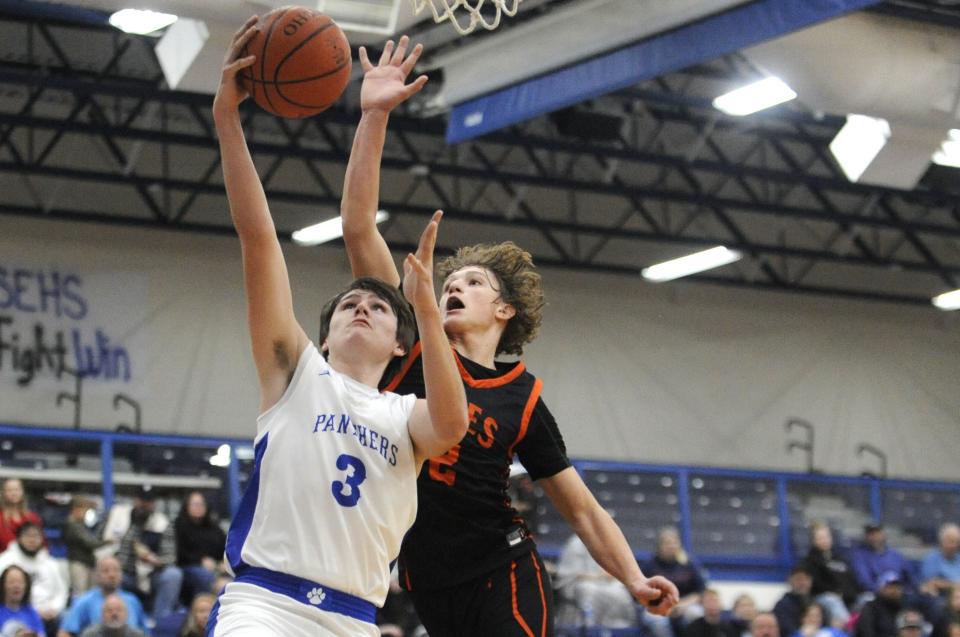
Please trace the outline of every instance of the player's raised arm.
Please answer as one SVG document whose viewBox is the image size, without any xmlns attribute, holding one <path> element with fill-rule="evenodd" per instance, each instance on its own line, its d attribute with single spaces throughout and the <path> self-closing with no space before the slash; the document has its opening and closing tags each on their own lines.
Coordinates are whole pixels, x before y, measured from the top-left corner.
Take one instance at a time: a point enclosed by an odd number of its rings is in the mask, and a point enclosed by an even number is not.
<svg viewBox="0 0 960 637">
<path fill-rule="evenodd" d="M 219 140 L 224 181 L 233 222 L 241 242 L 244 277 L 248 306 L 248 319 L 254 359 L 257 368 L 261 393 L 260 410 L 264 411 L 275 403 L 283 393 L 297 364 L 299 356 L 308 342 L 308 338 L 295 319 L 291 292 L 287 270 L 263 189 L 244 138 L 238 107 L 248 94 L 237 81 L 237 73 L 255 62 L 254 56 L 240 57 L 240 51 L 256 30 L 256 17 L 252 17 L 237 33 L 225 57 L 220 86 L 214 99 L 213 114 Z"/>
<path fill-rule="evenodd" d="M 417 45 L 410 54 L 406 55 L 409 39 L 404 35 L 395 48 L 392 41 L 387 41 L 377 66 L 371 64 L 364 47 L 360 47 L 359 54 L 364 76 L 361 92 L 361 119 L 357 129 L 346 172 L 341 210 L 345 244 L 354 276 L 373 276 L 393 285 L 399 284 L 399 275 L 387 245 L 377 228 L 375 220 L 379 197 L 380 167 L 389 115 L 394 108 L 420 90 L 427 81 L 426 76 L 420 76 L 413 83 L 405 84 L 406 79 L 413 69 L 422 51 L 422 45 Z"/>
<path fill-rule="evenodd" d="M 441 313 L 437 303 L 433 282 L 433 252 L 439 223 L 442 213 L 438 211 L 423 232 L 416 255 L 409 254 L 404 263 L 403 293 L 414 308 L 421 343 L 426 400 L 418 400 L 409 422 L 409 429 L 414 445 L 418 466 L 426 459 L 442 454 L 461 440 L 466 433 L 468 424 L 465 392 L 453 352 L 443 328 Z"/>
<path fill-rule="evenodd" d="M 662 576 L 646 577 L 642 572 L 620 528 L 605 509 L 601 507 L 572 466 L 554 475 L 539 481 L 544 491 L 586 546 L 592 557 L 604 570 L 624 584 L 631 594 L 653 614 L 666 615 L 677 604 L 679 597 L 678 590 L 674 584 Z"/>
</svg>

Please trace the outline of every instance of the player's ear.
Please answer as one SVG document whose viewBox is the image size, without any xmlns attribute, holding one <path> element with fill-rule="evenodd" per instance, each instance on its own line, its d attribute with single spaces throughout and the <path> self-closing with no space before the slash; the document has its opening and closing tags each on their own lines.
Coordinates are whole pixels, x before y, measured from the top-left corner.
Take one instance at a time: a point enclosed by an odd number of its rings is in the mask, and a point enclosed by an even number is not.
<svg viewBox="0 0 960 637">
<path fill-rule="evenodd" d="M 504 320 L 509 320 L 516 315 L 516 309 L 510 304 L 504 303 L 500 303 L 497 309 L 496 314 L 497 318 Z"/>
<path fill-rule="evenodd" d="M 322 343 L 320 349 L 321 353 L 325 356 L 327 355 L 329 351 L 329 347 L 327 343 L 327 342 L 326 338 Z"/>
<path fill-rule="evenodd" d="M 406 356 L 407 352 L 405 348 L 398 342 L 396 342 L 395 347 L 393 351 L 393 357 L 401 357 Z"/>
</svg>

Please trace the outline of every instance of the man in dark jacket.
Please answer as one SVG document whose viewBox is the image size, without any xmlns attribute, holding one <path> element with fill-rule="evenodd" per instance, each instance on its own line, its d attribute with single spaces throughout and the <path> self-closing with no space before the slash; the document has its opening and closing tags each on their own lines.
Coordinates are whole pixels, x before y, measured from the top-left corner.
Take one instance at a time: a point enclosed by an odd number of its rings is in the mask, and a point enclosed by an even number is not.
<svg viewBox="0 0 960 637">
<path fill-rule="evenodd" d="M 896 571 L 888 571 L 881 574 L 877 581 L 875 599 L 867 603 L 863 608 L 857 622 L 854 637 L 897 637 L 898 633 L 897 624 L 897 615 L 901 611 L 904 592 L 903 582 L 900 573 Z"/>
<path fill-rule="evenodd" d="M 781 597 L 774 607 L 773 612 L 776 617 L 781 635 L 790 636 L 800 627 L 803 613 L 811 600 L 810 594 L 812 583 L 812 577 L 807 567 L 802 564 L 798 564 L 792 569 L 788 579 L 790 590 Z"/>
</svg>

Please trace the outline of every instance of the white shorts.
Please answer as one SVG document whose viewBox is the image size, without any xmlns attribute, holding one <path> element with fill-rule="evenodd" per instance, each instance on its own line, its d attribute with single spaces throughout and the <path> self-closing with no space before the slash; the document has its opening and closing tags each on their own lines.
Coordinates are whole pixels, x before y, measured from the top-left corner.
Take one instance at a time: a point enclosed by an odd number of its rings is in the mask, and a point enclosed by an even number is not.
<svg viewBox="0 0 960 637">
<path fill-rule="evenodd" d="M 228 584 L 218 600 L 217 613 L 210 616 L 210 625 L 216 624 L 211 632 L 209 629 L 206 637 L 380 637 L 380 632 L 376 625 L 334 612 L 323 611 L 285 596 L 248 583 L 235 582 Z"/>
</svg>

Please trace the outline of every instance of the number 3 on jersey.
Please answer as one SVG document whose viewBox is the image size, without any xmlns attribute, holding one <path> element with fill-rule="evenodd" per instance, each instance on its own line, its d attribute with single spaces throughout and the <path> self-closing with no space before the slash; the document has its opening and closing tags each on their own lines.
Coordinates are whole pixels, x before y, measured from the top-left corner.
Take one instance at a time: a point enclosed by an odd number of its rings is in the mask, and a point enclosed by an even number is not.
<svg viewBox="0 0 960 637">
<path fill-rule="evenodd" d="M 457 444 L 441 456 L 430 459 L 428 467 L 429 475 L 432 480 L 444 483 L 448 486 L 454 486 L 456 478 L 456 472 L 452 467 L 458 462 L 461 444 Z"/>
<path fill-rule="evenodd" d="M 361 460 L 351 455 L 343 454 L 337 458 L 336 465 L 339 470 L 347 472 L 345 481 L 334 481 L 331 485 L 333 496 L 340 505 L 346 507 L 352 507 L 357 504 L 361 496 L 358 486 L 366 479 L 366 472 L 365 467 Z"/>
</svg>

